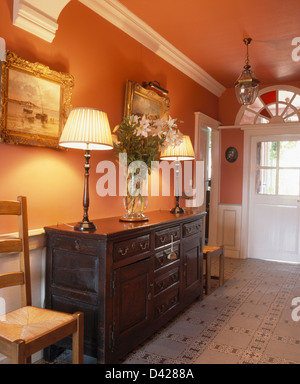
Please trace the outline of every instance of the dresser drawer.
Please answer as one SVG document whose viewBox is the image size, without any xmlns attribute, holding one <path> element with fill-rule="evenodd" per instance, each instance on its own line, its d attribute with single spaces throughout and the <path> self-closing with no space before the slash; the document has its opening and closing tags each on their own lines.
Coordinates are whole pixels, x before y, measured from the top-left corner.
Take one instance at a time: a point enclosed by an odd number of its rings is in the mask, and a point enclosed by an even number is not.
<svg viewBox="0 0 300 384">
<path fill-rule="evenodd" d="M 156 295 L 175 284 L 175 283 L 179 282 L 179 265 L 178 267 L 171 270 L 159 277 L 155 279 L 154 284 L 154 295 Z"/>
<path fill-rule="evenodd" d="M 199 234 L 202 233 L 202 224 L 201 220 L 197 220 L 189 223 L 183 224 L 183 237 L 186 237 L 191 236 L 195 234 Z"/>
<path fill-rule="evenodd" d="M 180 239 L 180 227 L 179 226 L 173 227 L 167 229 L 155 232 L 155 248 L 157 248 L 171 243 L 173 238 L 173 240 L 174 242 Z"/>
<path fill-rule="evenodd" d="M 60 249 L 65 251 L 82 253 L 83 254 L 92 255 L 96 256 L 97 254 L 98 246 L 98 242 L 87 239 L 71 237 L 63 236 L 57 236 L 52 239 L 52 247 L 55 249 Z"/>
<path fill-rule="evenodd" d="M 149 251 L 150 247 L 150 235 L 149 234 L 135 238 L 130 239 L 120 242 L 118 242 L 114 243 L 113 248 L 113 255 L 114 261 L 119 261 L 124 259 L 128 257 L 130 257 Z"/>
<path fill-rule="evenodd" d="M 173 289 L 168 290 L 170 291 L 162 295 L 158 295 L 156 299 L 155 298 L 154 311 L 154 318 L 156 319 L 162 316 L 168 312 L 170 310 L 179 304 L 179 286 L 178 286 Z"/>
<path fill-rule="evenodd" d="M 170 258 L 171 248 L 171 247 L 155 254 L 154 261 L 154 269 L 157 270 L 174 262 L 176 259 Z M 179 247 L 178 245 L 174 245 L 173 248 L 174 253 L 176 254 L 177 260 L 179 260 Z"/>
</svg>

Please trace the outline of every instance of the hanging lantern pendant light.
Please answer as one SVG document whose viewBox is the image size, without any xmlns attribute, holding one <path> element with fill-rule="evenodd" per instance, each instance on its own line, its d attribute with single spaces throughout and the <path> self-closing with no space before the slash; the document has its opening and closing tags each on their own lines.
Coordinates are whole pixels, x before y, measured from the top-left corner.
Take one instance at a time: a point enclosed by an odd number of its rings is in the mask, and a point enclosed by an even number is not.
<svg viewBox="0 0 300 384">
<path fill-rule="evenodd" d="M 245 65 L 243 71 L 235 83 L 235 89 L 236 95 L 238 102 L 242 105 L 249 105 L 253 104 L 258 94 L 259 86 L 260 81 L 255 77 L 254 73 L 250 70 L 251 66 L 249 64 L 248 46 L 252 40 L 251 38 L 244 38 L 243 41 L 247 48 L 247 52 Z"/>
</svg>

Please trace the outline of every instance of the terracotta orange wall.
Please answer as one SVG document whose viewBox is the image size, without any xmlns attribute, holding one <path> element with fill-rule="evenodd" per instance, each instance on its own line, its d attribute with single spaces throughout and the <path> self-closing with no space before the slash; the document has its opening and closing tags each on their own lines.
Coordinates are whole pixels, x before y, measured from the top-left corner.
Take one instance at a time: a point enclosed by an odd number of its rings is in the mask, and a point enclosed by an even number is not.
<svg viewBox="0 0 300 384">
<path fill-rule="evenodd" d="M 220 203 L 225 204 L 242 204 L 243 165 L 243 140 L 244 136 L 242 131 L 239 129 L 225 129 L 221 131 L 221 169 L 220 192 Z M 235 91 L 233 87 L 225 91 L 220 98 L 219 103 L 219 121 L 225 126 L 230 126 L 234 125 L 235 118 L 240 108 L 235 96 Z M 238 159 L 233 163 L 229 163 L 225 158 L 225 150 L 231 146 L 235 147 L 238 151 Z"/>
<path fill-rule="evenodd" d="M 244 136 L 242 131 L 239 129 L 226 129 L 221 132 L 221 178 L 220 183 L 221 187 L 220 190 L 220 203 L 225 204 L 242 204 L 242 194 L 243 172 L 243 140 Z M 238 157 L 236 161 L 232 163 L 228 162 L 225 158 L 225 152 L 227 148 L 232 146 L 236 148 L 238 152 Z"/>
<path fill-rule="evenodd" d="M 169 90 L 171 102 L 170 116 L 183 120 L 182 131 L 191 135 L 192 141 L 194 134 L 194 112 L 199 111 L 217 119 L 218 115 L 218 98 L 209 92 L 137 42 L 83 5 L 74 0 L 68 4 L 59 17 L 58 21 L 59 27 L 54 41 L 50 44 L 12 25 L 13 0 L 0 0 L 0 36 L 5 39 L 7 49 L 32 62 L 37 61 L 47 65 L 54 70 L 71 73 L 75 79 L 75 85 L 72 100 L 73 107 L 85 106 L 98 108 L 107 112 L 112 130 L 119 123 L 123 116 L 124 96 L 126 79 L 138 82 L 156 80 Z M 0 181 L 1 189 L 0 198 L 13 199 L 20 194 L 28 196 L 29 216 L 29 229 L 39 228 L 59 222 L 73 222 L 82 219 L 82 199 L 84 170 L 83 166 L 84 162 L 83 152 L 75 150 L 63 151 L 44 148 L 0 144 Z M 96 174 L 96 164 L 102 160 L 116 161 L 112 151 L 93 151 L 91 162 L 90 193 L 90 219 L 123 214 L 122 197 L 99 197 L 96 192 L 96 183 L 100 176 Z M 150 197 L 148 209 L 169 209 L 174 205 L 172 197 Z M 0 233 L 14 231 L 12 222 L 0 222 Z"/>
</svg>

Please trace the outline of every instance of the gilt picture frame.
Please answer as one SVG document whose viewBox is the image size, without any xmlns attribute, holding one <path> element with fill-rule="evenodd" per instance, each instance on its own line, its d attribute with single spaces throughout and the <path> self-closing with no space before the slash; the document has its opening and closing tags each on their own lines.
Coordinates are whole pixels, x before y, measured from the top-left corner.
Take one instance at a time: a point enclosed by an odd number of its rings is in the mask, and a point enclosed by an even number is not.
<svg viewBox="0 0 300 384">
<path fill-rule="evenodd" d="M 74 85 L 74 80 L 73 76 L 67 73 L 57 72 L 45 65 L 37 62 L 33 63 L 21 58 L 11 51 L 6 51 L 6 60 L 1 63 L 1 117 L 0 138 L 3 143 L 28 145 L 55 148 L 59 148 L 58 142 L 64 125 L 71 109 L 71 102 L 72 92 Z"/>
<path fill-rule="evenodd" d="M 168 119 L 168 114 L 170 107 L 170 101 L 169 97 L 161 96 L 153 90 L 149 90 L 141 86 L 139 83 L 127 80 L 126 85 L 125 95 L 124 116 L 128 118 L 133 114 L 141 116 L 146 115 L 148 118 L 153 119 L 163 118 Z"/>
</svg>

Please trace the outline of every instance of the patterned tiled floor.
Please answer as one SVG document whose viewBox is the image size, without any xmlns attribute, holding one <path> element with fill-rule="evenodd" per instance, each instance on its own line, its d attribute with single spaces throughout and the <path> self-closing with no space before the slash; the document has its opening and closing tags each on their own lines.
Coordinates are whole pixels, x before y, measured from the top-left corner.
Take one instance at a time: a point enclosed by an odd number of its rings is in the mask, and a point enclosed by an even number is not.
<svg viewBox="0 0 300 384">
<path fill-rule="evenodd" d="M 201 364 L 218 363 L 229 364 L 262 363 L 266 364 L 300 363 L 300 321 L 293 321 L 292 316 L 293 307 L 292 302 L 293 298 L 300 297 L 300 265 L 295 265 L 250 259 L 246 260 L 225 259 L 225 283 L 222 287 L 218 287 L 218 282 L 213 280 L 213 292 L 200 302 L 196 302 L 136 350 L 126 356 L 122 363 L 127 364 Z M 66 362 L 67 354 L 64 355 L 59 362 Z M 300 306 L 296 313 L 300 316 Z M 212 267 L 217 271 L 217 264 Z M 89 364 L 93 360 L 86 360 Z"/>
<path fill-rule="evenodd" d="M 220 363 L 228 364 L 259 363 L 277 364 L 281 363 L 300 363 L 300 322 L 292 321 L 292 299 L 300 296 L 300 265 L 293 265 L 266 261 L 225 259 L 225 283 L 223 287 L 218 287 L 201 302 L 196 302 L 176 319 L 141 347 L 126 357 L 124 363 L 188 363 L 197 364 Z"/>
</svg>

